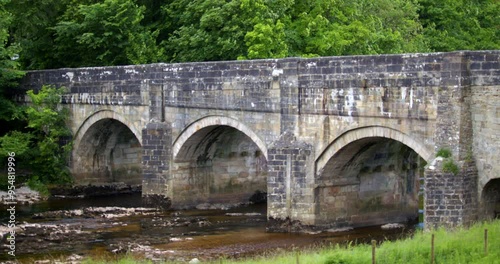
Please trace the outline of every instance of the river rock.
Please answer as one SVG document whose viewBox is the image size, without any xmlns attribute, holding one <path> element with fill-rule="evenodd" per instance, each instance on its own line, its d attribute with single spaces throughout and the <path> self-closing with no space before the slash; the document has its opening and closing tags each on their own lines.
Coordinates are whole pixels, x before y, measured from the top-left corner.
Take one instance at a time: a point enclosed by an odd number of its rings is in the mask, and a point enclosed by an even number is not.
<svg viewBox="0 0 500 264">
<path fill-rule="evenodd" d="M 31 190 L 28 186 L 24 186 L 19 188 L 15 189 L 15 193 L 14 200 L 10 199 L 12 198 L 8 193 L 4 191 L 0 191 L 0 203 L 5 204 L 12 203 L 10 202 L 15 202 L 18 204 L 32 204 L 39 201 L 46 199 L 40 195 L 37 191 Z"/>
<path fill-rule="evenodd" d="M 196 207 L 196 209 L 201 210 L 209 210 L 211 206 L 211 204 L 207 203 L 201 203 L 203 204 L 198 204 Z"/>
<path fill-rule="evenodd" d="M 16 232 L 16 254 L 42 254 L 51 252 L 56 248 L 62 251 L 70 251 L 81 244 L 95 239 L 98 234 L 91 232 L 82 230 L 82 224 L 49 224 L 45 223 L 41 224 L 30 224 L 29 223 L 17 225 L 18 230 Z"/>
<path fill-rule="evenodd" d="M 267 222 L 266 231 L 269 232 L 302 232 L 309 229 L 309 227 L 301 224 L 300 221 L 296 220 L 292 220 L 289 218 L 282 219 L 270 217 Z"/>
<path fill-rule="evenodd" d="M 141 185 L 129 185 L 122 182 L 118 182 L 116 183 L 111 183 L 96 185 L 76 185 L 68 187 L 64 186 L 57 186 L 50 189 L 50 193 L 54 196 L 59 197 L 89 197 L 102 196 L 122 194 L 137 193 L 141 192 Z"/>
<path fill-rule="evenodd" d="M 136 208 L 114 207 L 91 207 L 87 208 L 74 210 L 65 210 L 51 211 L 40 213 L 35 214 L 31 217 L 34 219 L 52 219 L 73 218 L 77 217 L 86 218 L 115 218 L 128 216 L 135 215 L 148 215 L 155 214 L 158 210 L 155 208 L 141 208 L 143 207 Z"/>
<path fill-rule="evenodd" d="M 189 263 L 190 264 L 201 263 L 199 259 L 198 258 L 194 258 L 190 260 Z"/>
<path fill-rule="evenodd" d="M 227 204 L 217 203 L 213 204 L 207 203 L 201 203 L 203 204 L 198 204 L 195 208 L 199 210 L 229 210 L 229 209 L 244 205 L 245 204 L 240 203 L 236 204 Z"/>
<path fill-rule="evenodd" d="M 389 224 L 382 225 L 381 228 L 382 229 L 386 230 L 391 229 L 404 228 L 405 226 L 404 224 L 396 223 L 387 223 Z"/>
<path fill-rule="evenodd" d="M 260 216 L 263 214 L 259 213 L 227 213 L 224 215 L 229 216 Z"/>
<path fill-rule="evenodd" d="M 201 227 L 208 226 L 212 225 L 210 221 L 203 217 L 176 217 L 172 218 L 164 217 L 155 217 L 151 219 L 145 219 L 141 220 L 141 228 L 168 227 L 174 227 L 193 226 L 197 226 Z"/>
<path fill-rule="evenodd" d="M 332 228 L 325 231 L 332 233 L 342 232 L 346 232 L 354 229 L 351 227 L 341 227 L 339 228 Z"/>
</svg>

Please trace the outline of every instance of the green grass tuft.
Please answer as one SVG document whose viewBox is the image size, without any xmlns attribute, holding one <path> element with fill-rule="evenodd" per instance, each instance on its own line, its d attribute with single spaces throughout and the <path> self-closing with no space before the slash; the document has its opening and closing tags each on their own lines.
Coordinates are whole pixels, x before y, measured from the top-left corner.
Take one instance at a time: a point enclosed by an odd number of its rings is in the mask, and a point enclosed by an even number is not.
<svg viewBox="0 0 500 264">
<path fill-rule="evenodd" d="M 436 157 L 439 157 L 448 158 L 452 156 L 451 150 L 445 148 L 441 148 L 441 150 L 440 148 L 436 154 Z"/>
<path fill-rule="evenodd" d="M 459 168 L 452 159 L 448 159 L 444 161 L 443 166 L 443 172 L 450 173 L 454 173 L 452 174 L 457 175 L 459 172 Z"/>
</svg>

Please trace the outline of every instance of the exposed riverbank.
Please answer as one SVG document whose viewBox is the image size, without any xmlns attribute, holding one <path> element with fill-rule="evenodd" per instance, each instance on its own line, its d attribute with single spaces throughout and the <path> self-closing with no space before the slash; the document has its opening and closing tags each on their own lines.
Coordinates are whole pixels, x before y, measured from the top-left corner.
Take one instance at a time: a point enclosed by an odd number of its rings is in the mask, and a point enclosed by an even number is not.
<svg viewBox="0 0 500 264">
<path fill-rule="evenodd" d="M 0 257 L 0 263 L 151 263 L 188 263 L 197 260 L 203 263 L 297 263 L 297 256 L 300 263 L 371 263 L 371 240 L 377 240 L 377 263 L 430 263 L 430 232 L 415 231 L 411 226 L 394 224 L 353 229 L 341 229 L 311 232 L 307 230 L 296 233 L 266 233 L 267 220 L 265 203 L 255 205 L 247 204 L 236 207 L 223 208 L 207 206 L 197 209 L 169 211 L 143 207 L 140 192 L 102 197 L 70 198 L 53 198 L 33 204 L 19 205 L 16 218 L 19 222 L 16 228 L 16 259 L 6 256 Z M 436 263 L 500 263 L 500 220 L 488 223 L 478 224 L 470 229 L 461 229 L 451 232 L 440 230 L 435 231 L 435 249 Z M 484 228 L 489 230 L 489 254 L 484 256 Z M 8 228 L 2 224 L 0 231 L 3 235 L 3 253 L 7 249 L 5 237 Z M 7 216 L 2 215 L 3 223 Z"/>
<path fill-rule="evenodd" d="M 412 229 L 400 228 L 385 230 L 379 226 L 349 230 L 331 230 L 323 232 L 273 233 L 266 232 L 266 204 L 248 204 L 237 207 L 208 209 L 202 210 L 196 209 L 169 211 L 143 207 L 140 193 L 133 194 L 80 198 L 53 198 L 30 205 L 19 205 L 16 209 L 16 259 L 4 254 L 0 256 L 0 263 L 55 263 L 55 260 L 62 260 L 58 263 L 82 263 L 82 259 L 92 257 L 114 260 L 128 256 L 132 256 L 155 263 L 166 261 L 177 261 L 173 263 L 186 263 L 196 258 L 204 262 L 225 259 L 238 259 L 265 254 L 270 251 L 287 251 L 299 248 L 303 249 L 331 243 L 343 243 L 348 240 L 367 241 L 374 239 L 381 241 L 386 238 L 395 239 L 408 236 Z M 4 224 L 7 219 L 6 210 L 1 210 L 0 215 Z M 3 253 L 7 251 L 4 234 L 2 248 Z M 5 233 L 8 228 L 2 224 Z"/>
<path fill-rule="evenodd" d="M 376 257 L 377 263 L 405 263 L 426 264 L 431 262 L 431 238 L 433 233 L 435 238 L 435 246 L 434 251 L 435 263 L 448 263 L 452 264 L 459 263 L 500 263 L 500 220 L 477 224 L 468 229 L 461 228 L 453 231 L 448 231 L 441 229 L 430 232 L 418 231 L 410 238 L 394 241 L 385 241 L 376 245 Z M 287 250 L 274 250 L 244 259 L 222 259 L 209 261 L 197 260 L 201 262 L 192 261 L 192 263 L 213 263 L 258 264 L 275 263 L 328 264 L 341 263 L 345 264 L 356 263 L 372 263 L 372 246 L 367 244 L 354 245 L 353 243 L 343 243 L 334 245 L 298 250 L 291 249 Z M 101 261 L 93 259 L 86 259 L 83 263 L 93 264 L 110 263 L 154 263 L 131 255 L 119 261 Z M 488 229 L 487 246 L 485 250 L 485 229 Z M 180 263 L 178 262 L 157 262 L 161 263 Z"/>
<path fill-rule="evenodd" d="M 46 199 L 47 197 L 42 196 L 39 192 L 33 190 L 26 186 L 23 186 L 17 189 L 9 191 L 0 191 L 0 205 L 8 205 L 14 202 L 21 205 L 28 204 L 33 204 Z"/>
</svg>

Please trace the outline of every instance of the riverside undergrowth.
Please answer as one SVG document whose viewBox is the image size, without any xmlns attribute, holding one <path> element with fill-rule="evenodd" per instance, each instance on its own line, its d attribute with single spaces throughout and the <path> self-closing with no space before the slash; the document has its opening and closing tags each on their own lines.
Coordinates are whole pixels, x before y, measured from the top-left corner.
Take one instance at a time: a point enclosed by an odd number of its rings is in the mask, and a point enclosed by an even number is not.
<svg viewBox="0 0 500 264">
<path fill-rule="evenodd" d="M 431 262 L 431 238 L 434 234 L 434 249 L 435 263 L 448 263 L 453 264 L 464 263 L 500 263 L 500 220 L 478 223 L 468 228 L 459 228 L 452 230 L 440 229 L 429 231 L 418 231 L 410 238 L 394 241 L 384 241 L 376 245 L 375 255 L 377 263 L 406 263 L 427 264 Z M 372 245 L 347 243 L 327 246 L 316 249 L 301 251 L 293 251 L 278 253 L 264 254 L 245 259 L 236 260 L 232 259 L 224 259 L 210 262 L 201 260 L 201 263 L 222 263 L 227 264 L 231 263 L 244 264 L 288 263 L 315 264 L 321 263 L 328 264 L 372 263 Z M 117 262 L 101 262 L 89 259 L 83 263 L 89 264 L 100 263 L 152 263 L 145 260 L 143 261 L 129 256 Z M 488 229 L 488 241 L 487 252 L 485 252 L 485 229 Z"/>
</svg>

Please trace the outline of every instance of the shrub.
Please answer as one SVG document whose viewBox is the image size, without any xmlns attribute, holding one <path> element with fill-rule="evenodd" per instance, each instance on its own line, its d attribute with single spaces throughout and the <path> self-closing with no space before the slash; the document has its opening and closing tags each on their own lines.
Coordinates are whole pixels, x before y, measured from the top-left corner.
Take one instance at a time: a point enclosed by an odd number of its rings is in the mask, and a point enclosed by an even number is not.
<svg viewBox="0 0 500 264">
<path fill-rule="evenodd" d="M 47 186 L 39 180 L 38 176 L 32 176 L 26 183 L 30 189 L 34 190 L 40 193 L 41 196 L 49 197 L 50 193 Z"/>
</svg>

